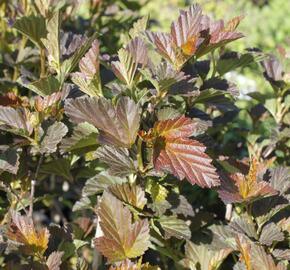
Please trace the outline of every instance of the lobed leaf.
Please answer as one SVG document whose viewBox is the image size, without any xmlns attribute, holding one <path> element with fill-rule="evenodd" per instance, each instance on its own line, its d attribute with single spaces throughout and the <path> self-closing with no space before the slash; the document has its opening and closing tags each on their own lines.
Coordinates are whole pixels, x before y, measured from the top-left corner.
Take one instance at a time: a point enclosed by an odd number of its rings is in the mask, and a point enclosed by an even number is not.
<svg viewBox="0 0 290 270">
<path fill-rule="evenodd" d="M 122 97 L 115 108 L 112 103 L 104 98 L 91 98 L 85 97 L 71 100 L 65 104 L 65 112 L 70 117 L 73 122 L 78 123 L 87 122 L 97 127 L 100 131 L 99 141 L 102 143 L 122 147 L 129 148 L 135 141 L 139 127 L 140 118 L 138 106 L 131 100 L 127 97 Z"/>
<path fill-rule="evenodd" d="M 68 131 L 68 129 L 64 123 L 60 122 L 55 122 L 55 123 L 48 127 L 47 131 L 40 144 L 39 152 L 42 154 L 47 153 L 45 154 L 50 154 L 55 152 L 57 150 L 57 146 L 61 141 Z"/>
<path fill-rule="evenodd" d="M 99 222 L 104 235 L 95 239 L 95 243 L 96 249 L 102 253 L 110 261 L 119 261 L 128 258 L 134 258 L 143 255 L 148 248 L 150 243 L 149 240 L 149 228 L 148 221 L 145 219 L 132 223 L 132 216 L 128 208 L 122 206 L 122 202 L 109 193 L 105 191 L 98 208 L 98 216 L 100 220 Z"/>
<path fill-rule="evenodd" d="M 125 148 L 119 148 L 112 146 L 107 145 L 99 148 L 97 150 L 95 154 L 100 160 L 109 166 L 109 171 L 108 169 L 109 174 L 116 176 L 123 177 L 127 176 L 133 173 L 137 170 L 133 160 L 130 158 L 128 150 Z"/>
<path fill-rule="evenodd" d="M 142 210 L 146 204 L 147 200 L 145 196 L 145 193 L 141 187 L 135 184 L 130 185 L 129 183 L 125 183 L 121 185 L 113 185 L 108 188 L 111 193 L 120 200 L 132 206 Z"/>
<path fill-rule="evenodd" d="M 12 220 L 8 229 L 7 234 L 8 239 L 15 241 L 23 245 L 23 250 L 25 254 L 29 255 L 33 255 L 38 253 L 43 254 L 46 250 L 48 246 L 49 235 L 50 237 L 49 231 L 45 228 L 37 230 L 36 229 L 32 220 L 32 219 L 27 216 L 22 216 L 16 212 L 12 211 L 11 216 Z"/>
<path fill-rule="evenodd" d="M 46 262 L 46 264 L 48 268 L 48 270 L 60 270 L 60 266 L 62 262 L 62 259 L 61 261 L 63 254 L 64 256 L 64 252 L 60 252 L 56 251 L 57 252 L 52 252 L 49 256 Z"/>
<path fill-rule="evenodd" d="M 19 168 L 19 164 L 20 164 L 19 160 L 19 156 L 16 149 L 11 148 L 7 148 L 0 152 L 0 174 L 4 171 L 14 174 L 16 174 Z"/>
</svg>

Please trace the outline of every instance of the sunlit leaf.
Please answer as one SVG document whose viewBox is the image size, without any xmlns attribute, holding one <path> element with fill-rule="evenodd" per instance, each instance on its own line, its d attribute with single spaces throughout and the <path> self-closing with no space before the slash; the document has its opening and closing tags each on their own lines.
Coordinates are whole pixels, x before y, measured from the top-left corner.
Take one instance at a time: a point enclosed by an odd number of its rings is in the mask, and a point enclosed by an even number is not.
<svg viewBox="0 0 290 270">
<path fill-rule="evenodd" d="M 232 251 L 231 249 L 222 249 L 218 251 L 210 250 L 207 246 L 203 245 L 198 245 L 193 243 L 189 241 L 188 240 L 185 246 L 185 257 L 186 258 L 181 261 L 182 265 L 192 270 L 200 269 L 205 270 L 217 270 L 226 258 Z"/>
<path fill-rule="evenodd" d="M 47 37 L 44 39 L 42 39 L 42 43 L 43 43 L 48 52 L 48 60 L 50 67 L 51 67 L 57 72 L 61 71 L 60 70 L 60 29 L 61 19 L 60 12 L 55 12 L 52 17 L 48 20 L 47 25 Z"/>
<path fill-rule="evenodd" d="M 128 258 L 134 258 L 142 255 L 149 248 L 149 230 L 148 221 L 145 219 L 132 223 L 132 216 L 128 208 L 124 207 L 121 202 L 108 192 L 104 192 L 103 196 L 98 208 L 98 216 L 100 220 L 100 225 L 104 235 L 95 239 L 95 248 L 111 261 L 119 261 Z"/>
<path fill-rule="evenodd" d="M 173 215 L 174 216 L 161 216 L 158 220 L 158 221 L 160 224 L 162 229 L 164 230 L 166 238 L 175 237 L 179 239 L 190 239 L 191 237 L 191 233 L 190 229 L 188 225 L 184 220 L 180 219 Z"/>
<path fill-rule="evenodd" d="M 221 175 L 222 182 L 221 186 L 218 191 L 221 199 L 226 203 L 249 201 L 277 194 L 277 191 L 271 187 L 270 183 L 266 182 L 262 180 L 258 180 L 257 171 L 257 161 L 252 161 L 250 169 L 248 175 L 244 175 L 240 173 L 236 173 L 231 175 Z"/>
<path fill-rule="evenodd" d="M 87 97 L 83 98 L 68 101 L 65 106 L 65 113 L 76 123 L 88 122 L 98 128 L 100 132 L 99 140 L 101 143 L 114 145 L 127 148 L 131 146 L 135 141 L 139 127 L 140 116 L 138 107 L 133 101 L 126 97 L 120 99 L 116 107 L 114 107 L 112 103 L 104 98 L 90 98 Z"/>
<path fill-rule="evenodd" d="M 86 197 L 82 197 L 80 200 L 76 201 L 72 208 L 72 210 L 73 212 L 78 211 L 84 210 L 85 209 L 89 209 L 91 204 L 91 203 L 90 199 Z"/>
<path fill-rule="evenodd" d="M 237 217 L 230 222 L 230 227 L 235 230 L 234 231 L 247 236 L 254 239 L 258 239 L 258 236 L 256 230 L 255 225 L 251 219 L 252 218 L 247 215 L 243 215 L 238 217 Z"/>
<path fill-rule="evenodd" d="M 27 216 L 22 216 L 16 212 L 11 212 L 12 219 L 7 232 L 7 237 L 11 240 L 15 241 L 23 245 L 21 247 L 26 254 L 30 255 L 39 254 L 43 254 L 46 250 L 48 246 L 48 241 L 50 235 L 48 229 L 44 228 L 37 230 L 34 225 L 32 219 Z"/>
<path fill-rule="evenodd" d="M 161 121 L 156 123 L 152 131 L 152 132 L 156 137 L 154 145 L 154 165 L 155 169 L 165 171 L 173 174 L 181 180 L 185 178 L 191 183 L 200 185 L 202 187 L 209 187 L 219 185 L 219 179 L 208 155 L 204 153 L 206 149 L 204 145 L 195 140 L 188 139 L 194 132 L 198 125 L 198 122 L 196 123 L 190 119 L 183 116 L 171 120 Z"/>
<path fill-rule="evenodd" d="M 118 198 L 118 199 L 139 209 L 143 209 L 147 201 L 145 197 L 145 193 L 139 185 L 133 184 L 131 185 L 127 183 L 120 185 L 114 185 L 109 187 L 109 191 Z"/>
<path fill-rule="evenodd" d="M 133 160 L 130 158 L 128 150 L 125 148 L 119 148 L 112 146 L 104 146 L 99 148 L 98 148 L 96 152 L 96 156 L 101 160 L 99 161 L 103 162 L 110 167 L 109 168 L 108 172 L 112 175 L 123 177 L 129 175 L 133 173 L 137 170 Z"/>
<path fill-rule="evenodd" d="M 52 94 L 47 96 L 41 97 L 42 96 L 37 96 L 35 99 L 35 103 L 34 105 L 36 109 L 38 112 L 42 112 L 56 105 L 61 99 L 62 92 L 56 92 Z"/>
<path fill-rule="evenodd" d="M 48 268 L 48 270 L 60 270 L 60 266 L 62 262 L 62 260 L 61 260 L 64 253 L 65 252 L 59 252 L 55 251 L 57 252 L 52 252 L 49 256 L 47 260 L 46 264 Z"/>
</svg>

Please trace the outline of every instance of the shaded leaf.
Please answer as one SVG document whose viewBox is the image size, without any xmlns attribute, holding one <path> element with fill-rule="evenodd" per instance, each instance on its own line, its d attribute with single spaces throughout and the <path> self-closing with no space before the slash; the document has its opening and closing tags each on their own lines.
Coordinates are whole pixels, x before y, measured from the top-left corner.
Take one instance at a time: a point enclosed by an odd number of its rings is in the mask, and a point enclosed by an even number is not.
<svg viewBox="0 0 290 270">
<path fill-rule="evenodd" d="M 68 159 L 60 158 L 61 159 L 56 159 L 47 163 L 42 165 L 40 169 L 40 173 L 47 174 L 55 174 L 64 178 L 70 181 L 73 180 L 73 177 L 70 171 L 71 167 L 70 162 Z"/>
<path fill-rule="evenodd" d="M 8 126 L 7 130 L 11 132 L 15 133 L 19 135 L 29 136 L 32 132 L 33 128 L 28 118 L 28 111 L 22 108 L 19 108 L 15 109 L 11 107 L 6 107 L 0 106 L 0 126 L 1 128 L 1 124 L 7 125 Z"/>
<path fill-rule="evenodd" d="M 55 123 L 48 127 L 48 128 L 40 144 L 40 148 L 39 150 L 41 154 L 45 154 L 43 153 L 49 154 L 54 152 L 57 150 L 57 146 L 61 141 L 68 131 L 68 129 L 65 124 L 64 124 L 61 122 L 55 122 Z"/>
<path fill-rule="evenodd" d="M 255 225 L 249 216 L 245 215 L 233 219 L 230 223 L 230 227 L 235 231 L 242 234 L 254 239 L 258 239 L 258 236 L 256 230 Z"/>
<path fill-rule="evenodd" d="M 118 177 L 109 175 L 106 171 L 104 171 L 87 180 L 83 189 L 82 194 L 83 197 L 90 196 L 100 193 L 106 189 L 110 186 L 118 184 L 118 185 L 126 182 L 127 180 L 123 178 Z"/>
<path fill-rule="evenodd" d="M 41 41 L 41 39 L 46 37 L 46 30 L 45 19 L 41 16 L 37 16 L 32 15 L 28 16 L 24 16 L 19 19 L 14 23 L 13 27 L 26 36 L 39 47 L 43 47 L 43 45 Z"/>
<path fill-rule="evenodd" d="M 136 172 L 136 167 L 133 160 L 129 157 L 129 153 L 127 149 L 125 148 L 119 148 L 112 146 L 104 146 L 99 148 L 98 148 L 96 152 L 96 156 L 103 162 L 109 166 L 109 174 L 117 176 L 124 177 L 131 174 Z"/>
<path fill-rule="evenodd" d="M 189 227 L 184 220 L 180 219 L 179 219 L 175 216 L 161 216 L 158 220 L 158 221 L 160 224 L 165 233 L 165 238 L 175 237 L 179 239 L 190 239 L 191 237 L 191 232 Z"/>
<path fill-rule="evenodd" d="M 274 241 L 278 241 L 276 242 L 282 241 L 284 240 L 284 236 L 280 229 L 275 223 L 271 222 L 263 227 L 259 240 L 263 245 L 271 246 Z"/>
<path fill-rule="evenodd" d="M 114 185 L 109 187 L 109 191 L 118 198 L 118 199 L 139 209 L 143 209 L 147 202 L 147 200 L 145 197 L 145 193 L 141 187 L 134 184 L 130 185 L 129 183 L 125 183 L 121 185 Z"/>
<path fill-rule="evenodd" d="M 4 171 L 6 171 L 13 174 L 16 174 L 18 170 L 19 166 L 19 156 L 16 150 L 11 148 L 7 148 L 0 152 L 0 174 Z"/>
<path fill-rule="evenodd" d="M 149 227 L 148 222 L 146 219 L 138 221 L 132 224 L 132 216 L 128 208 L 124 207 L 121 202 L 105 190 L 98 208 L 98 216 L 100 220 L 100 225 L 104 235 L 95 239 L 95 245 L 98 251 L 100 251 L 110 261 L 119 261 L 128 258 L 134 258 L 142 255 L 148 248 L 150 243 L 149 240 Z"/>
<path fill-rule="evenodd" d="M 279 191 L 281 195 L 285 195 L 290 200 L 289 192 L 290 190 L 290 169 L 286 167 L 279 167 L 272 169 L 270 172 L 270 184 L 275 190 Z"/>
<path fill-rule="evenodd" d="M 81 123 L 79 124 L 75 127 L 71 136 L 63 139 L 60 146 L 60 149 L 62 153 L 76 151 L 84 148 L 85 150 L 87 147 L 96 146 L 97 144 L 97 140 L 98 132 L 96 128 L 92 125 L 85 122 L 86 123 Z"/>
<path fill-rule="evenodd" d="M 65 106 L 65 112 L 71 119 L 73 121 L 77 123 L 87 122 L 97 127 L 100 131 L 99 142 L 106 144 L 110 144 L 121 147 L 130 147 L 135 141 L 139 127 L 140 116 L 138 106 L 131 100 L 127 96 L 120 99 L 116 107 L 114 107 L 112 103 L 104 98 L 90 98 L 86 97 L 84 98 L 80 98 L 67 102 Z"/>
</svg>

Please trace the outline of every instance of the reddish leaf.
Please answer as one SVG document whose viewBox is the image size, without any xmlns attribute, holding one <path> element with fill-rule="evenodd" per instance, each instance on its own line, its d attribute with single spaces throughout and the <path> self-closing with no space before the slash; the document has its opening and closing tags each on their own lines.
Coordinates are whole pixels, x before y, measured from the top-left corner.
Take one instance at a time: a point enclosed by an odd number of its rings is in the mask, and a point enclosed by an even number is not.
<svg viewBox="0 0 290 270">
<path fill-rule="evenodd" d="M 29 255 L 33 255 L 37 253 L 43 254 L 47 248 L 48 244 L 49 236 L 49 231 L 45 228 L 38 230 L 37 231 L 34 225 L 32 219 L 26 216 L 22 216 L 16 212 L 12 212 L 11 217 L 12 215 L 12 220 L 7 232 L 7 237 L 11 240 L 15 241 L 23 245 L 23 252 Z"/>
<path fill-rule="evenodd" d="M 103 236 L 96 238 L 95 243 L 96 249 L 111 261 L 119 261 L 128 258 L 134 258 L 142 255 L 149 247 L 149 228 L 148 221 L 145 219 L 132 223 L 132 216 L 128 208 L 122 206 L 122 202 L 109 193 L 105 191 L 100 202 L 98 209 L 99 224 L 103 232 Z"/>
<path fill-rule="evenodd" d="M 164 148 L 158 154 L 155 149 L 155 154 L 154 165 L 156 170 L 164 170 L 169 172 L 173 174 L 181 180 L 185 178 L 193 184 L 197 184 L 202 187 L 206 187 L 217 186 L 219 183 L 219 179 L 208 155 L 204 153 L 205 149 L 205 146 L 197 141 L 184 138 L 178 138 L 174 139 L 169 139 L 165 140 L 165 144 Z"/>
<path fill-rule="evenodd" d="M 61 92 L 57 92 L 50 95 L 44 97 L 38 96 L 35 99 L 35 109 L 39 112 L 41 112 L 53 106 L 59 101 L 60 101 L 62 93 Z"/>
<path fill-rule="evenodd" d="M 99 141 L 105 144 L 109 144 L 129 148 L 135 141 L 139 127 L 140 116 L 138 107 L 132 100 L 127 97 L 121 97 L 116 107 L 112 105 L 112 102 L 103 98 L 90 98 L 86 97 L 84 98 L 80 98 L 67 102 L 65 106 L 65 113 L 76 123 L 88 122 L 100 130 Z"/>
<path fill-rule="evenodd" d="M 62 262 L 61 259 L 64 254 L 64 252 L 52 252 L 49 256 L 47 260 L 46 264 L 49 270 L 60 270 L 60 266 Z"/>
<path fill-rule="evenodd" d="M 98 40 L 95 40 L 92 44 L 90 49 L 80 61 L 79 63 L 79 67 L 83 75 L 84 74 L 85 75 L 87 79 L 93 79 L 93 78 L 99 71 L 99 44 Z"/>
<path fill-rule="evenodd" d="M 192 120 L 183 116 L 176 118 L 158 122 L 155 124 L 153 129 L 149 131 L 148 135 L 143 136 L 146 139 L 154 141 L 154 155 L 153 160 L 155 169 L 169 172 L 173 174 L 181 180 L 185 178 L 193 184 L 197 184 L 203 187 L 209 187 L 219 185 L 219 179 L 211 162 L 212 161 L 208 155 L 204 153 L 206 148 L 204 145 L 195 140 L 192 140 L 187 137 L 192 136 L 199 127 L 200 123 Z"/>
</svg>

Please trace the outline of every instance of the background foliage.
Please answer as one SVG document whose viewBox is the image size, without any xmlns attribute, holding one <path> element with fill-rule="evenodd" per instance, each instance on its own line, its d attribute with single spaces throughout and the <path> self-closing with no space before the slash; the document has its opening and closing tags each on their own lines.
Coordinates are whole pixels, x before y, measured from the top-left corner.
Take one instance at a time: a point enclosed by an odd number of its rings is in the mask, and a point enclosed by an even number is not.
<svg viewBox="0 0 290 270">
<path fill-rule="evenodd" d="M 289 269 L 290 252 L 289 248 L 290 130 L 289 59 L 290 51 L 288 3 L 282 0 L 204 0 L 196 1 L 162 0 L 114 1 L 34 0 L 0 1 L 0 269 L 76 269 L 80 270 L 95 269 L 125 270 L 148 269 L 217 269 L 276 270 Z M 195 3 L 200 4 L 203 11 L 211 20 L 201 16 Z M 179 14 L 180 7 L 189 11 Z M 224 24 L 212 20 L 224 19 Z"/>
</svg>

